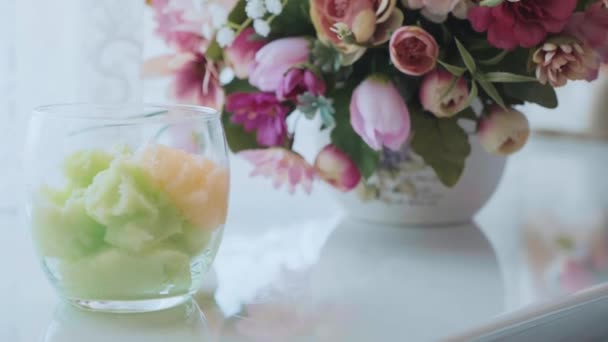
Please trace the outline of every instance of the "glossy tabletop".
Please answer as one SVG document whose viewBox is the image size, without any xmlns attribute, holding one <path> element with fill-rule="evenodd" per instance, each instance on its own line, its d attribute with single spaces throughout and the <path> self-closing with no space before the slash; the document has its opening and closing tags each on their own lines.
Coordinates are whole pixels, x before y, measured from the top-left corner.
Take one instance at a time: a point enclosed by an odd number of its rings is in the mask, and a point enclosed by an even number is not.
<svg viewBox="0 0 608 342">
<path fill-rule="evenodd" d="M 31 246 L 29 232 L 19 214 L 6 211 L 0 214 L 0 228 L 3 233 L 0 263 L 0 341 L 22 342 L 129 341 L 430 341 L 448 338 L 491 322 L 502 314 L 557 300 L 608 280 L 608 181 L 604 178 L 608 164 L 608 145 L 597 142 L 535 138 L 527 149 L 510 160 L 505 177 L 495 197 L 471 224 L 434 228 L 385 226 L 350 220 L 333 201 L 329 190 L 319 185 L 311 196 L 301 194 L 294 196 L 272 190 L 266 181 L 247 179 L 248 166 L 239 161 L 234 162 L 232 200 L 225 238 L 213 270 L 192 302 L 168 311 L 138 315 L 114 315 L 83 312 L 60 303 L 41 272 Z"/>
</svg>

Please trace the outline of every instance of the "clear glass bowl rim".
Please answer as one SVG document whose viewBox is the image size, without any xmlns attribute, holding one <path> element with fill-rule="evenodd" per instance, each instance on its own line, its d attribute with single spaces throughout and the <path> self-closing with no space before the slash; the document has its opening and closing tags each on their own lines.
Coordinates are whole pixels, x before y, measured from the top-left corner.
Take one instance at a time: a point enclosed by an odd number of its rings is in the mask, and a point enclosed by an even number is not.
<svg viewBox="0 0 608 342">
<path fill-rule="evenodd" d="M 170 121 L 174 122 L 191 121 L 208 121 L 219 120 L 221 112 L 212 108 L 194 105 L 179 104 L 149 103 L 107 104 L 90 102 L 75 102 L 73 103 L 63 103 L 38 106 L 32 110 L 34 116 L 43 117 L 50 120 L 61 120 L 82 121 L 99 122 L 123 125 L 131 125 Z M 126 116 L 92 115 L 85 113 L 94 111 L 99 112 L 114 112 L 119 111 L 132 112 L 141 112 L 141 115 Z M 170 113 L 175 111 L 179 112 L 180 116 L 171 116 Z"/>
</svg>

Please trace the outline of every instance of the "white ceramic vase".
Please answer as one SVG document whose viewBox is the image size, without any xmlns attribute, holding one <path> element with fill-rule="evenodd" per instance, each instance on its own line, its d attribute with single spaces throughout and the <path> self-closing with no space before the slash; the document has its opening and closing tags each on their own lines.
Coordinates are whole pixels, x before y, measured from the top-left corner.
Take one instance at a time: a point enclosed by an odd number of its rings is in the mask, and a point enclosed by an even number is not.
<svg viewBox="0 0 608 342">
<path fill-rule="evenodd" d="M 472 152 L 468 159 L 463 176 L 454 188 L 447 188 L 439 180 L 432 169 L 424 164 L 422 160 L 408 149 L 387 158 L 389 167 L 383 166 L 368 180 L 367 185 L 362 184 L 354 191 L 347 193 L 335 193 L 338 199 L 351 217 L 358 219 L 386 224 L 414 226 L 437 225 L 451 225 L 471 222 L 474 216 L 489 200 L 495 191 L 502 177 L 507 159 L 490 155 L 483 150 L 476 136 L 471 136 Z"/>
</svg>

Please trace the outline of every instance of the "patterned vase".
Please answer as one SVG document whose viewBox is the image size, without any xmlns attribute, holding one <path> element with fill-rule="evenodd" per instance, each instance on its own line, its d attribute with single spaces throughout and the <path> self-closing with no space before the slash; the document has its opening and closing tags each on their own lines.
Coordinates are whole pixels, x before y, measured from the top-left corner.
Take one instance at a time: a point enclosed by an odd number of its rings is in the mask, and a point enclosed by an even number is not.
<svg viewBox="0 0 608 342">
<path fill-rule="evenodd" d="M 475 135 L 471 137 L 472 152 L 468 159 L 463 176 L 454 188 L 448 188 L 441 183 L 431 168 L 407 146 L 400 152 L 384 151 L 379 168 L 376 173 L 354 191 L 349 193 L 336 195 L 350 216 L 362 220 L 389 224 L 406 225 L 451 225 L 471 222 L 475 214 L 487 203 L 497 188 L 505 169 L 506 159 L 486 154 Z"/>
</svg>

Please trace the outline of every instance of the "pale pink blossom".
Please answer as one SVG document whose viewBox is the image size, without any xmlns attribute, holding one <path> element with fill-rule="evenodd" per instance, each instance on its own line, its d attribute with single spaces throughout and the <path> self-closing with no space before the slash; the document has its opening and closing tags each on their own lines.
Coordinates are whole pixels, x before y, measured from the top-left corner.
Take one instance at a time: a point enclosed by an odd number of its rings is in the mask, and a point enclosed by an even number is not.
<svg viewBox="0 0 608 342">
<path fill-rule="evenodd" d="M 299 155 L 291 151 L 281 148 L 268 148 L 270 149 L 250 150 L 243 151 L 238 154 L 243 157 L 254 165 L 254 169 L 250 176 L 260 176 L 272 179 L 275 188 L 279 188 L 285 183 L 290 193 L 294 193 L 297 187 L 301 186 L 306 193 L 310 193 L 312 189 L 312 185 L 317 177 L 317 171 Z"/>
<path fill-rule="evenodd" d="M 469 8 L 470 8 L 475 4 L 470 0 L 401 0 L 404 6 L 410 9 L 421 10 L 421 13 L 428 19 L 434 22 L 439 23 L 445 21 L 450 13 L 460 19 L 465 19 Z"/>
<path fill-rule="evenodd" d="M 556 37 L 546 42 L 536 50 L 531 61 L 536 65 L 536 76 L 541 84 L 550 84 L 554 87 L 560 87 L 565 85 L 570 80 L 583 80 L 592 81 L 598 78 L 600 63 L 600 56 L 587 44 L 574 38 L 564 37 Z"/>
<path fill-rule="evenodd" d="M 383 146 L 393 150 L 399 150 L 409 137 L 411 125 L 409 111 L 403 98 L 390 80 L 377 75 L 372 75 L 362 82 L 353 92 L 350 105 L 351 124 L 356 133 L 374 150 L 381 150 Z"/>
</svg>

